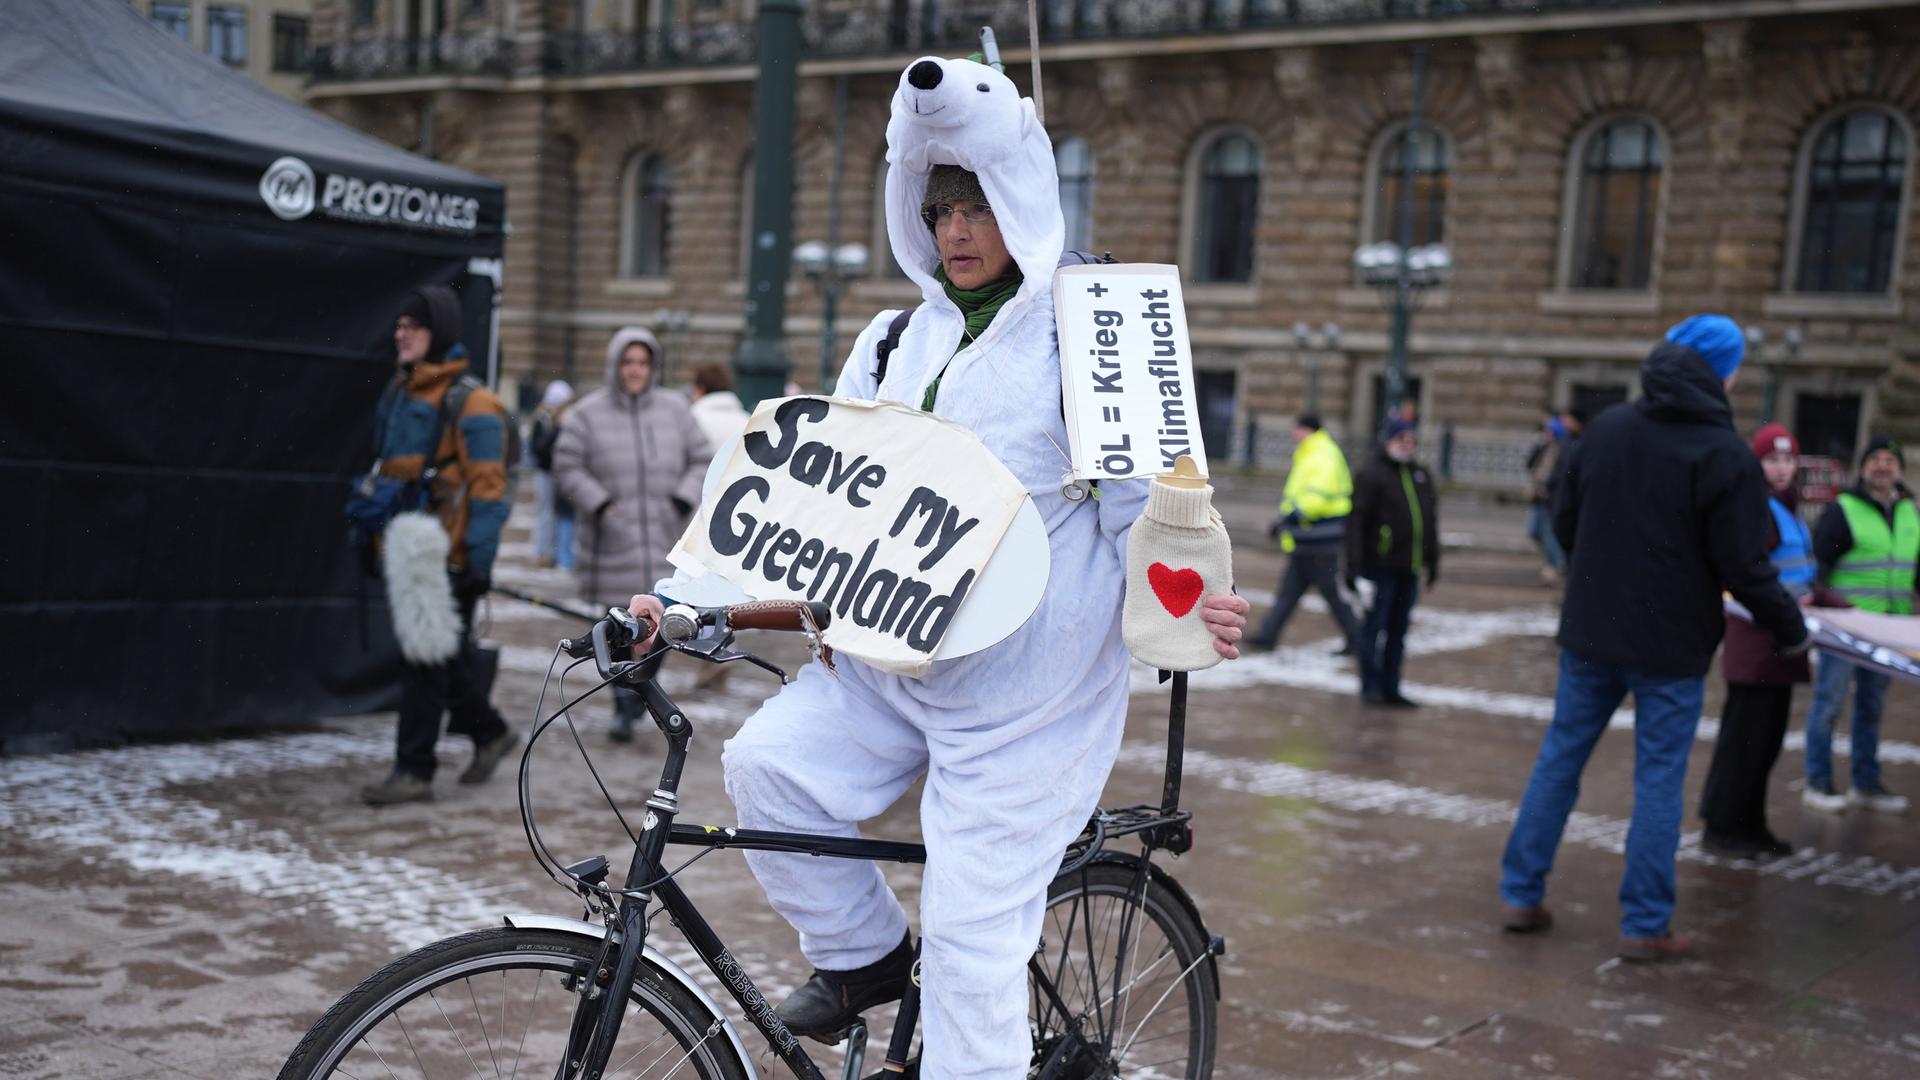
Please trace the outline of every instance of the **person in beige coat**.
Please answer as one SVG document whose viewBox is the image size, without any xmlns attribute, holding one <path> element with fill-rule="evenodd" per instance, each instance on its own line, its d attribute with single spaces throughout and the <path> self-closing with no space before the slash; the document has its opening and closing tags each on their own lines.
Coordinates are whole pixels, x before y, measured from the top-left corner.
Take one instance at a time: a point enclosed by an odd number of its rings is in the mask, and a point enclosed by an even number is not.
<svg viewBox="0 0 1920 1080">
<path fill-rule="evenodd" d="M 700 499 L 702 483 L 712 451 L 683 394 L 657 385 L 656 375 L 664 359 L 657 339 L 645 328 L 627 326 L 614 334 L 607 348 L 605 385 L 580 399 L 565 415 L 552 460 L 556 486 L 576 510 L 576 571 L 584 598 L 597 607 L 624 606 L 634 594 L 650 592 L 656 582 L 673 573 L 666 557 Z M 613 738 L 626 742 L 642 709 L 637 693 L 616 689 Z"/>
</svg>

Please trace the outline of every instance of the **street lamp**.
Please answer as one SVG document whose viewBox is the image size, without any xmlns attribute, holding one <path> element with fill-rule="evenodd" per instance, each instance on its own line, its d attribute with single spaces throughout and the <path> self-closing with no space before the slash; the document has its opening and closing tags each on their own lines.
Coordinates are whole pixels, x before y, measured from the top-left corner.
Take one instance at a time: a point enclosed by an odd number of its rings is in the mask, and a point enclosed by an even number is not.
<svg viewBox="0 0 1920 1080">
<path fill-rule="evenodd" d="M 809 240 L 796 245 L 793 255 L 794 267 L 811 280 L 821 292 L 823 303 L 823 319 L 820 364 L 820 393 L 831 393 L 834 381 L 836 320 L 838 298 L 846 283 L 867 273 L 870 261 L 867 248 L 857 242 L 830 247 L 823 241 Z"/>
<path fill-rule="evenodd" d="M 1413 242 L 1414 188 L 1419 160 L 1427 54 L 1425 47 L 1415 47 L 1412 58 L 1412 97 L 1401 156 L 1402 168 L 1398 195 L 1396 238 L 1363 245 L 1354 251 L 1353 262 L 1362 280 L 1377 289 L 1391 317 L 1389 356 L 1379 414 L 1381 424 L 1405 395 L 1408 340 L 1412 315 L 1419 305 L 1422 291 L 1445 284 L 1452 268 L 1451 252 L 1442 242 L 1415 246 Z"/>
<path fill-rule="evenodd" d="M 1339 347 L 1340 327 L 1332 321 L 1324 322 L 1319 330 L 1320 336 L 1317 341 L 1314 336 L 1314 328 L 1303 320 L 1293 323 L 1292 331 L 1297 350 L 1305 357 L 1308 378 L 1304 411 L 1318 413 L 1319 406 L 1321 355 L 1319 350 L 1334 351 Z"/>
<path fill-rule="evenodd" d="M 1778 416 L 1778 399 L 1785 367 L 1797 360 L 1803 341 L 1802 331 L 1797 326 L 1784 332 L 1782 340 L 1785 347 L 1783 356 L 1778 353 L 1769 356 L 1764 353 L 1765 333 L 1758 327 L 1748 327 L 1747 339 L 1756 359 L 1764 363 L 1768 374 L 1768 380 L 1764 392 L 1761 412 L 1763 423 L 1774 421 Z"/>
</svg>

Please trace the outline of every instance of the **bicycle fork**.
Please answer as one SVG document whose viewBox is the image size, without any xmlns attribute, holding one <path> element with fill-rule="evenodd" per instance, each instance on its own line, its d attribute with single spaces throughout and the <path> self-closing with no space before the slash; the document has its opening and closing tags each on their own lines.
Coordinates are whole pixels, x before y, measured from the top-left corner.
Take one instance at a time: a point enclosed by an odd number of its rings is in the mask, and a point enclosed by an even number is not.
<svg viewBox="0 0 1920 1080">
<path fill-rule="evenodd" d="M 591 969 L 583 976 L 566 1051 L 555 1080 L 601 1080 L 620 1030 L 639 958 L 643 955 L 647 926 L 645 901 L 628 898 L 621 902 L 614 927 L 610 927 Z"/>
</svg>

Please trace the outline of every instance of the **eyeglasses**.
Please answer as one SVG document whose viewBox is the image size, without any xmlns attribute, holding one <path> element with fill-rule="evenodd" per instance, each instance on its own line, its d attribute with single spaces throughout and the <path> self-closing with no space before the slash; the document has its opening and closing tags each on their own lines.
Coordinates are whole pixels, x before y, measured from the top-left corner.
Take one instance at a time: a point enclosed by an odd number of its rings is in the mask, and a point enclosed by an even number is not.
<svg viewBox="0 0 1920 1080">
<path fill-rule="evenodd" d="M 423 331 L 429 329 L 426 325 L 409 318 L 403 317 L 396 320 L 394 329 L 398 332 L 410 332 Z"/>
<path fill-rule="evenodd" d="M 979 224 L 994 219 L 993 208 L 984 204 L 975 204 L 969 209 L 959 209 L 950 204 L 940 203 L 921 211 L 923 219 L 929 226 L 945 226 L 956 213 L 968 224 Z"/>
</svg>

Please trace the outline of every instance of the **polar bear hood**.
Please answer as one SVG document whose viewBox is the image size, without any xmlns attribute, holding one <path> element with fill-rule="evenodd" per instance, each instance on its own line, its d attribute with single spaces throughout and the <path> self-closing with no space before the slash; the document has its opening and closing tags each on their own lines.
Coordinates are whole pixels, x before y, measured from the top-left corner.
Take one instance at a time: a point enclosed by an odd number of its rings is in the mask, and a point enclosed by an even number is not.
<svg viewBox="0 0 1920 1080">
<path fill-rule="evenodd" d="M 1005 242 L 1025 278 L 1016 300 L 1048 292 L 1065 242 L 1053 148 L 1030 99 L 1022 98 L 1010 78 L 986 65 L 972 61 L 922 57 L 906 67 L 893 98 L 887 132 L 886 220 L 893 256 L 930 302 L 948 302 L 931 272 L 938 263 L 938 249 L 920 214 L 931 168 L 941 164 L 958 166 L 976 174 Z"/>
</svg>

